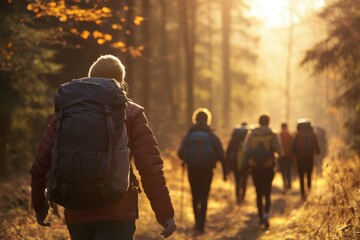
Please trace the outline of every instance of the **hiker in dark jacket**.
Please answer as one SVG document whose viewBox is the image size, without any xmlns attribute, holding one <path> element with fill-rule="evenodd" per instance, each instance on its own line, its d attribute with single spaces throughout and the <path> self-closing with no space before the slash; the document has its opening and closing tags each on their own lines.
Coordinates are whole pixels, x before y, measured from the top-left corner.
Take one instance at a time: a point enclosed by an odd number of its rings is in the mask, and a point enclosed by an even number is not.
<svg viewBox="0 0 360 240">
<path fill-rule="evenodd" d="M 320 154 L 320 151 L 318 142 L 317 137 L 313 129 L 309 120 L 305 119 L 298 119 L 297 130 L 292 147 L 292 151 L 296 158 L 297 164 L 300 183 L 300 190 L 303 201 L 306 199 L 305 186 L 304 182 L 304 178 L 305 172 L 307 177 L 307 186 L 309 191 L 311 188 L 312 178 L 312 174 L 314 162 L 314 154 Z"/>
<path fill-rule="evenodd" d="M 256 199 L 260 224 L 264 224 L 265 228 L 269 228 L 269 215 L 271 204 L 271 197 L 270 199 L 272 183 L 274 176 L 275 157 L 274 153 L 276 153 L 280 156 L 282 156 L 282 149 L 276 133 L 273 133 L 269 126 L 270 118 L 266 115 L 260 115 L 259 122 L 260 127 L 253 129 L 247 136 L 245 140 L 245 159 L 250 169 L 255 187 L 257 196 Z M 263 198 L 265 198 L 265 209 L 263 209 Z"/>
<path fill-rule="evenodd" d="M 183 161 L 183 164 L 187 166 L 188 172 L 188 177 L 191 189 L 193 209 L 195 218 L 195 231 L 203 234 L 205 225 L 208 198 L 213 175 L 213 170 L 216 166 L 216 162 L 219 161 L 222 163 L 224 180 L 226 180 L 226 171 L 224 151 L 223 150 L 222 145 L 219 139 L 213 132 L 210 127 L 211 119 L 211 114 L 206 108 L 200 108 L 195 111 L 193 115 L 193 125 L 189 130 L 187 134 L 183 139 L 178 154 L 179 158 Z"/>
<path fill-rule="evenodd" d="M 174 211 L 167 186 L 163 171 L 163 161 L 160 155 L 156 140 L 149 126 L 144 112 L 144 108 L 129 100 L 126 110 L 126 123 L 129 140 L 129 147 L 131 154 L 134 158 L 134 162 L 141 178 L 143 188 L 150 202 L 158 222 L 164 227 L 164 231 L 161 233 L 164 237 L 168 237 L 175 231 L 176 227 L 174 220 Z M 82 211 L 65 208 L 64 214 L 67 226 L 72 239 L 132 239 L 135 231 L 135 221 L 138 217 L 137 184 L 133 180 L 128 190 L 121 199 L 113 203 L 97 208 Z M 41 140 L 30 172 L 31 176 L 31 190 L 32 204 L 36 214 L 36 218 L 38 223 L 43 226 L 50 226 L 45 220 L 48 213 L 49 205 L 44 195 L 47 173 L 51 167 L 52 149 L 57 118 L 53 117 L 50 122 Z M 99 58 L 91 67 L 89 71 L 89 77 L 99 77 L 112 78 L 124 85 L 125 69 L 119 59 L 111 55 L 106 55 Z"/>
<path fill-rule="evenodd" d="M 246 136 L 248 132 L 247 123 L 243 122 L 240 127 L 236 127 L 233 131 L 231 137 L 226 153 L 226 157 L 227 165 L 232 173 L 233 172 L 235 180 L 235 188 L 236 200 L 239 205 L 244 199 L 245 197 L 247 182 L 248 174 L 248 169 L 245 165 L 243 160 L 244 158 L 244 150 L 243 143 Z"/>
</svg>

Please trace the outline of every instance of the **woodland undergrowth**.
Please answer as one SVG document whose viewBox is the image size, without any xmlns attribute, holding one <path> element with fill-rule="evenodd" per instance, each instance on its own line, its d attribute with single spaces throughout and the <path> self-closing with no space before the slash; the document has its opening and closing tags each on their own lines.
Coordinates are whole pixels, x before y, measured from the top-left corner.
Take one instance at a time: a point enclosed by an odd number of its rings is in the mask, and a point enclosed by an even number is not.
<svg viewBox="0 0 360 240">
<path fill-rule="evenodd" d="M 284 239 L 288 239 L 289 235 L 293 239 L 349 239 L 360 239 L 360 157 L 345 148 L 339 146 L 341 143 L 334 143 L 333 149 L 325 160 L 323 168 L 323 177 L 319 179 L 318 187 L 310 193 L 307 199 L 299 210 L 292 217 L 282 231 L 279 231 Z"/>
<path fill-rule="evenodd" d="M 323 167 L 323 176 L 317 180 L 316 185 L 309 194 L 307 200 L 297 209 L 290 214 L 282 227 L 278 229 L 272 229 L 269 234 L 262 236 L 268 239 L 360 239 L 360 158 L 340 144 L 335 142 L 332 146 L 329 156 L 325 159 Z M 30 178 L 27 172 L 12 179 L 4 180 L 0 183 L 0 239 L 8 240 L 19 239 L 70 239 L 63 218 L 62 208 L 58 213 L 52 211 L 47 218 L 52 224 L 51 228 L 41 227 L 36 223 L 30 200 Z M 174 205 L 181 209 L 181 203 L 176 201 L 182 189 L 181 168 L 175 158 L 175 151 L 166 150 L 165 155 L 165 161 L 170 162 L 165 169 L 165 173 L 168 177 L 168 183 L 175 196 Z M 141 220 L 136 235 L 138 239 L 158 239 L 161 231 L 160 225 L 149 229 L 140 229 L 146 226 L 155 226 L 156 221 L 150 207 L 142 207 L 140 212 Z M 186 232 L 178 233 L 170 239 L 184 239 Z M 140 205 L 146 205 L 147 200 L 144 196 L 140 198 Z M 191 218 L 181 220 L 190 222 L 184 225 L 191 225 Z M 214 229 L 213 239 L 222 239 L 216 237 L 216 232 Z M 186 202 L 191 200 L 185 198 Z M 179 226 L 179 230 L 183 227 Z"/>
</svg>

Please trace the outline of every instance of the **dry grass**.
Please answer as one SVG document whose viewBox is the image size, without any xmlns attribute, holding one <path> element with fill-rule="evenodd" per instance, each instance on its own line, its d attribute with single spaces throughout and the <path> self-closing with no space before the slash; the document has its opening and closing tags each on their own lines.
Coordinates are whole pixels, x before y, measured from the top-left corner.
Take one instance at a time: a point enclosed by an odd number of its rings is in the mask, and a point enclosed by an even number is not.
<svg viewBox="0 0 360 240">
<path fill-rule="evenodd" d="M 324 164 L 324 177 L 320 179 L 315 190 L 309 196 L 306 202 L 296 211 L 287 224 L 282 227 L 282 230 L 272 235 L 270 239 L 337 239 L 360 239 L 360 210 L 359 206 L 360 196 L 360 160 L 358 156 L 350 153 L 350 151 L 344 151 L 344 147 L 338 142 L 334 142 L 331 154 L 326 160 Z"/>
<path fill-rule="evenodd" d="M 326 239 L 360 239 L 360 210 L 359 206 L 360 198 L 360 160 L 357 156 L 338 150 L 345 148 L 335 141 L 332 145 L 333 150 L 325 163 L 323 179 L 315 177 L 312 191 L 305 203 L 301 201 L 297 182 L 294 182 L 293 190 L 284 195 L 281 189 L 281 180 L 280 175 L 276 174 L 273 187 L 270 229 L 267 231 L 259 230 L 255 204 L 255 192 L 250 178 L 246 201 L 241 205 L 235 205 L 234 187 L 231 181 L 223 182 L 219 165 L 215 171 L 209 199 L 206 229 L 206 234 L 198 236 L 193 234 L 193 217 L 190 190 L 185 172 L 183 172 L 174 150 L 167 150 L 163 152 L 165 163 L 165 172 L 176 213 L 176 219 L 178 226 L 178 231 L 168 239 Z M 1 183 L 0 190 L 0 239 L 70 239 L 63 218 L 59 218 L 53 213 L 49 214 L 49 219 L 52 223 L 51 229 L 37 226 L 30 204 L 30 198 L 29 176 L 24 176 Z M 137 223 L 136 239 L 160 239 L 161 227 L 156 221 L 146 196 L 142 193 L 139 198 L 140 218 Z"/>
</svg>

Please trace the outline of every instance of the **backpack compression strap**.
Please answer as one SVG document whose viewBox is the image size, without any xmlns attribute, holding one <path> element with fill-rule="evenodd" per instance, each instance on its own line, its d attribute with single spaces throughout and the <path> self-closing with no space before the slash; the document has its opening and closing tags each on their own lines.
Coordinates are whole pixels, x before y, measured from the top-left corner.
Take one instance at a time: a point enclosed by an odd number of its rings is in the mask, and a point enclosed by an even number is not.
<svg viewBox="0 0 360 240">
<path fill-rule="evenodd" d="M 106 118 L 107 123 L 108 135 L 108 151 L 107 160 L 105 168 L 105 172 L 108 177 L 110 177 L 109 171 L 110 172 L 111 165 L 113 158 L 114 150 L 113 152 L 113 147 L 115 140 L 115 132 L 114 128 L 115 128 L 113 120 L 111 114 L 111 110 L 109 106 L 110 105 L 104 105 Z"/>
<path fill-rule="evenodd" d="M 50 191 L 56 187 L 56 183 L 55 178 L 56 170 L 58 163 L 58 149 L 59 137 L 59 133 L 61 126 L 63 114 L 63 113 L 62 109 L 56 113 L 56 120 L 55 133 L 53 141 L 52 155 L 51 162 L 51 168 L 48 174 L 47 179 L 47 187 L 49 188 L 47 194 L 46 193 L 47 200 L 51 202 L 51 198 Z"/>
</svg>

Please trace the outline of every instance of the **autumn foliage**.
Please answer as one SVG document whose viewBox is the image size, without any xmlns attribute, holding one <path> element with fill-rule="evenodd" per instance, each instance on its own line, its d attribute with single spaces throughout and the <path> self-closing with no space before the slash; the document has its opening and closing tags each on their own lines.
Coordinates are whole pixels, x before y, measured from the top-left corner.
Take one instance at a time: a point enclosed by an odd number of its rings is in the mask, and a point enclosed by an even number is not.
<svg viewBox="0 0 360 240">
<path fill-rule="evenodd" d="M 107 44 L 116 49 L 119 49 L 123 52 L 129 51 L 132 56 L 135 57 L 141 56 L 141 52 L 144 48 L 144 45 L 134 46 L 128 45 L 118 37 L 124 34 L 132 34 L 130 30 L 128 29 L 130 25 L 139 26 L 144 19 L 142 16 L 136 15 L 132 16 L 131 19 L 127 19 L 125 15 L 130 10 L 128 6 L 120 2 L 109 3 L 109 1 L 87 1 L 85 2 L 76 0 L 72 1 L 67 1 L 63 0 L 57 1 L 46 1 L 36 0 L 28 3 L 27 10 L 33 12 L 36 18 L 53 18 L 57 20 L 59 25 L 58 30 L 60 32 L 66 32 L 74 35 L 86 40 L 94 40 L 98 45 Z M 106 32 L 102 29 L 107 30 Z"/>
</svg>

